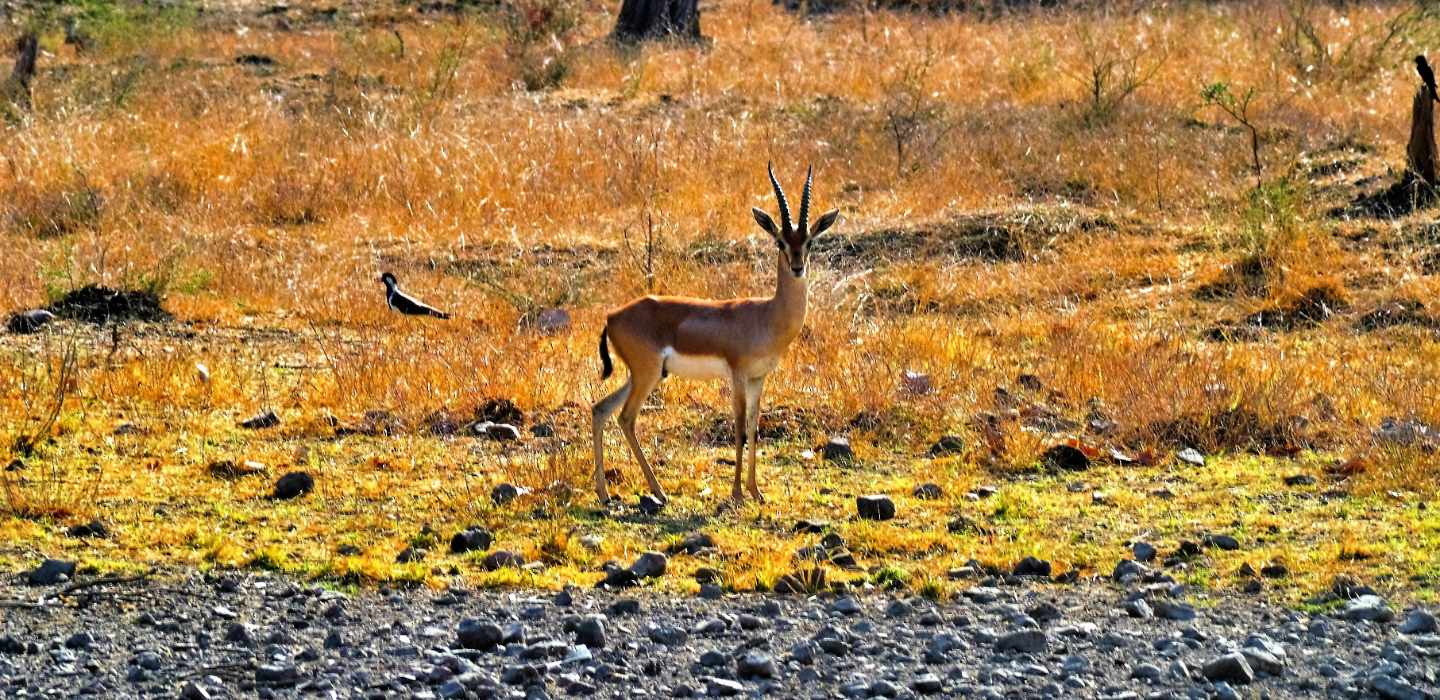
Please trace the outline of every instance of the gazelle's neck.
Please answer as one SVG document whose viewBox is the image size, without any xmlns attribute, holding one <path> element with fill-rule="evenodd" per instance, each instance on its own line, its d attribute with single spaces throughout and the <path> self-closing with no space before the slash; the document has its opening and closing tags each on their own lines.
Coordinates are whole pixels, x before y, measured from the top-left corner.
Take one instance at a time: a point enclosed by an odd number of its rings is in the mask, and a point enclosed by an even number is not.
<svg viewBox="0 0 1440 700">
<path fill-rule="evenodd" d="M 777 283 L 776 292 L 771 301 L 772 309 L 772 321 L 777 339 L 787 344 L 798 335 L 805 321 L 807 302 L 807 283 L 803 277 L 797 277 L 792 273 L 787 259 L 783 252 L 777 252 Z"/>
</svg>

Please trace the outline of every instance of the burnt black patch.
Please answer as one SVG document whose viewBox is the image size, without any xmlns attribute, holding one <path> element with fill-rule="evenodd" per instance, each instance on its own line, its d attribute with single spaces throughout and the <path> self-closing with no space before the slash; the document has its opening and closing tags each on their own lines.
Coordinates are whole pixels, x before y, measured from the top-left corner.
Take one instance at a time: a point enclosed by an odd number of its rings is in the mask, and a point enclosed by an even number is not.
<svg viewBox="0 0 1440 700">
<path fill-rule="evenodd" d="M 98 324 L 119 323 L 131 321 L 159 322 L 169 320 L 172 316 L 163 309 L 160 298 L 155 293 L 142 290 L 117 290 L 94 285 L 88 285 L 68 293 L 48 309 L 59 318 Z"/>
</svg>

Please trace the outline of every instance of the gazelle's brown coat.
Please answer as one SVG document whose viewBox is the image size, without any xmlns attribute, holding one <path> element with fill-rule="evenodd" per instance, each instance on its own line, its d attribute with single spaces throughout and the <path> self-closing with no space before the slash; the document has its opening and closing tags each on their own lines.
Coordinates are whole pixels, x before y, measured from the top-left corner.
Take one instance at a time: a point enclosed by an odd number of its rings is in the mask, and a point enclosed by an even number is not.
<svg viewBox="0 0 1440 700">
<path fill-rule="evenodd" d="M 736 442 L 736 468 L 731 497 L 742 500 L 741 479 L 747 442 L 750 462 L 746 489 L 755 499 L 762 499 L 756 480 L 756 433 L 765 378 L 772 371 L 805 323 L 807 293 L 804 275 L 810 241 L 834 223 L 839 211 L 826 212 L 807 232 L 811 177 L 807 172 L 798 227 L 792 225 L 784 192 L 770 172 L 781 214 L 781 228 L 762 210 L 752 209 L 757 223 L 774 237 L 778 248 L 776 294 L 767 298 L 720 300 L 648 296 L 637 299 L 610 313 L 599 343 L 604 377 L 611 375 L 610 345 L 632 373 L 624 385 L 593 407 L 593 430 L 596 492 L 603 502 L 609 498 L 603 455 L 603 425 L 619 408 L 621 428 L 653 494 L 664 501 L 664 492 L 642 452 L 633 428 L 642 404 L 663 377 L 673 374 L 703 378 L 727 378 L 732 387 Z"/>
</svg>

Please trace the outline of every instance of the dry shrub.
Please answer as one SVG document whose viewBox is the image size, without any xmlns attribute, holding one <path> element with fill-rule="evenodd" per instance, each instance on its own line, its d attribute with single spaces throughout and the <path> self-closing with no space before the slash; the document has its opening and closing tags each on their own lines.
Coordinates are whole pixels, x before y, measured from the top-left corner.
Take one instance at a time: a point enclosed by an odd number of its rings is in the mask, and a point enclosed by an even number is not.
<svg viewBox="0 0 1440 700">
<path fill-rule="evenodd" d="M 881 104 L 882 130 L 888 137 L 894 149 L 896 179 L 915 173 L 945 155 L 944 142 L 946 137 L 954 127 L 946 104 L 938 99 L 931 83 L 936 64 L 949 50 L 943 45 L 935 45 L 927 35 L 923 49 L 918 55 L 891 68 L 883 86 L 883 100 Z"/>
<path fill-rule="evenodd" d="M 84 171 L 72 168 L 62 171 L 51 180 L 31 179 L 16 180 L 0 194 L 0 209 L 8 228 L 17 233 L 40 238 L 53 238 L 75 233 L 95 230 L 100 224 L 105 207 L 105 199 L 98 187 L 93 185 Z"/>
<path fill-rule="evenodd" d="M 0 512 L 12 517 L 63 519 L 75 515 L 94 502 L 99 483 L 99 467 L 83 470 L 76 467 L 76 462 L 60 454 L 46 455 L 44 448 L 67 420 L 67 412 L 74 410 L 76 395 L 85 381 L 78 330 L 60 335 L 44 333 L 39 351 L 34 353 L 18 353 L 12 366 L 17 371 L 0 376 L 0 389 L 7 398 L 0 406 L 16 420 L 10 421 L 2 435 L 9 455 L 0 471 Z"/>
<path fill-rule="evenodd" d="M 1134 35 L 1124 32 L 1102 34 L 1087 23 L 1081 23 L 1079 30 L 1079 54 L 1065 74 L 1082 89 L 1083 96 L 1079 103 L 1082 107 L 1081 119 L 1084 124 L 1093 126 L 1109 122 L 1125 102 L 1141 88 L 1154 79 L 1168 59 L 1167 49 L 1150 45 L 1151 38 L 1145 33 Z"/>
<path fill-rule="evenodd" d="M 1296 79 L 1307 84 L 1329 84 L 1344 87 L 1360 84 L 1379 70 L 1408 60 L 1417 51 L 1416 47 L 1431 44 L 1439 36 L 1440 7 L 1422 0 L 1406 3 L 1396 3 L 1394 14 L 1352 26 L 1349 18 L 1341 18 L 1342 6 L 1320 0 L 1285 0 L 1280 9 L 1279 33 L 1276 49 L 1277 56 L 1288 66 Z M 1336 29 L 1343 26 L 1346 30 L 1343 34 Z"/>
<path fill-rule="evenodd" d="M 500 7 L 500 22 L 504 38 L 504 52 L 514 67 L 521 85 L 528 91 L 544 91 L 559 87 L 571 71 L 572 51 L 566 44 L 570 33 L 579 27 L 581 20 L 581 9 L 577 0 L 510 0 Z"/>
</svg>

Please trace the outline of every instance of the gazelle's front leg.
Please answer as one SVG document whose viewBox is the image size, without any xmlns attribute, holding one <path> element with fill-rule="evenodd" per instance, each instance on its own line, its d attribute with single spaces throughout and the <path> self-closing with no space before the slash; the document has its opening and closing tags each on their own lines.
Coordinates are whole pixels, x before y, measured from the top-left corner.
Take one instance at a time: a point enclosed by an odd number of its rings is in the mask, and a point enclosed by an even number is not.
<svg viewBox="0 0 1440 700">
<path fill-rule="evenodd" d="M 732 376 L 732 393 L 734 417 L 735 450 L 735 471 L 731 499 L 740 503 L 744 498 L 741 487 L 741 480 L 744 463 L 744 453 L 748 430 L 747 410 L 748 406 L 748 382 L 738 374 Z"/>
<path fill-rule="evenodd" d="M 756 475 L 757 475 L 758 425 L 760 415 L 761 399 L 764 388 L 764 377 L 747 381 L 747 412 L 746 437 L 749 443 L 749 469 L 747 483 L 747 489 L 750 495 L 758 501 L 764 502 L 764 498 L 758 488 Z"/>
</svg>

